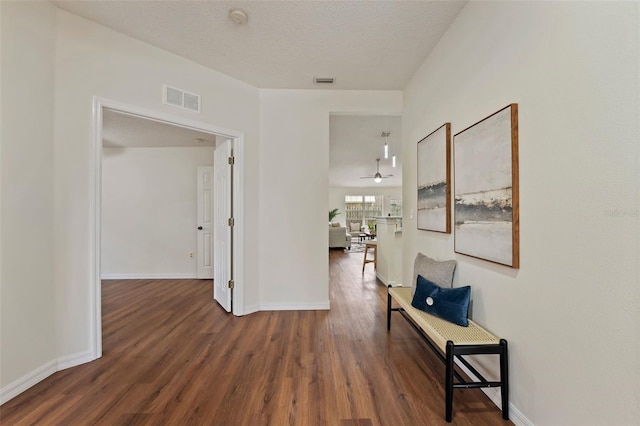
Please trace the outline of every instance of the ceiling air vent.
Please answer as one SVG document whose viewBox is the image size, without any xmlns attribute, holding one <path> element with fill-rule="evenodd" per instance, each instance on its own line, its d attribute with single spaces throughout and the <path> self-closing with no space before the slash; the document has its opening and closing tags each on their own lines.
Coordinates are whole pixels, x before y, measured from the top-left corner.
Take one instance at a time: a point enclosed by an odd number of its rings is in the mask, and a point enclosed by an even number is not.
<svg viewBox="0 0 640 426">
<path fill-rule="evenodd" d="M 333 78 L 316 78 L 318 77 L 314 78 L 314 83 L 319 84 L 333 84 L 335 83 L 335 79 Z"/>
<path fill-rule="evenodd" d="M 196 112 L 200 112 L 201 96 L 173 87 L 167 85 L 163 85 L 163 103 L 169 105 Z"/>
</svg>

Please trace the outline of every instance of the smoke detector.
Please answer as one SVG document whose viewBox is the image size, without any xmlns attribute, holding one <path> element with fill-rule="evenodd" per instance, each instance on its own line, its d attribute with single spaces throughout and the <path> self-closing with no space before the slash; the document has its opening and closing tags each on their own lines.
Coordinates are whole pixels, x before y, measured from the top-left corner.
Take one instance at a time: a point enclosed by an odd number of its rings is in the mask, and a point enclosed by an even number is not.
<svg viewBox="0 0 640 426">
<path fill-rule="evenodd" d="M 243 25 L 247 23 L 248 21 L 248 15 L 243 10 L 239 9 L 232 9 L 229 13 L 229 18 L 233 21 L 238 25 Z"/>
</svg>

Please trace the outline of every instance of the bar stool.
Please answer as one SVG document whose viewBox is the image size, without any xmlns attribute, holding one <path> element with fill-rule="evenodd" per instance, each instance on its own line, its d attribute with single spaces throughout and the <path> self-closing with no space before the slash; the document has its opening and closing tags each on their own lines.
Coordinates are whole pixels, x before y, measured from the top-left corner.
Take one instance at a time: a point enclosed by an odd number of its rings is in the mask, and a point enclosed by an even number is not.
<svg viewBox="0 0 640 426">
<path fill-rule="evenodd" d="M 364 259 L 363 261 L 362 274 L 364 274 L 365 265 L 368 263 L 373 263 L 374 265 L 374 269 L 377 269 L 377 241 L 366 241 L 365 244 Z M 373 259 L 368 258 L 367 255 L 370 248 L 373 252 Z"/>
</svg>

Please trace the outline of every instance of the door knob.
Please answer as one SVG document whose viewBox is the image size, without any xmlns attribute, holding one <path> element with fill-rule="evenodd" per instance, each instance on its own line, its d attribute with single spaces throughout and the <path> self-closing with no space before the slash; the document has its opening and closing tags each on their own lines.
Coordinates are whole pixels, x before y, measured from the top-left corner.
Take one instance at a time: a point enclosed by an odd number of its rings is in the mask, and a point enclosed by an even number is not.
<svg viewBox="0 0 640 426">
<path fill-rule="evenodd" d="M 197 226 L 199 227 L 196 229 L 201 230 L 204 228 L 202 226 Z"/>
</svg>

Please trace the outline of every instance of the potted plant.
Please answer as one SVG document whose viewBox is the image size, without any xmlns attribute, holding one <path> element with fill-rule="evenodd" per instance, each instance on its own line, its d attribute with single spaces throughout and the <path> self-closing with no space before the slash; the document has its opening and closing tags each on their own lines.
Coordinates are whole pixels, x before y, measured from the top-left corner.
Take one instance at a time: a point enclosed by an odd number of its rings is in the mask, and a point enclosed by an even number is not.
<svg viewBox="0 0 640 426">
<path fill-rule="evenodd" d="M 335 217 L 340 214 L 341 214 L 337 208 L 330 210 L 329 211 L 329 222 L 332 222 Z"/>
</svg>

